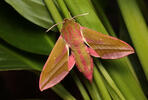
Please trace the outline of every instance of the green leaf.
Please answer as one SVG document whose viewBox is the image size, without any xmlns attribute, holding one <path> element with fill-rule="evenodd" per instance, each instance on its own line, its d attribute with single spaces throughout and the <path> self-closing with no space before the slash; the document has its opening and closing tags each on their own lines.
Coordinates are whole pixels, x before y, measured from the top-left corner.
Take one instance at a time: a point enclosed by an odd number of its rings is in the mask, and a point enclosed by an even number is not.
<svg viewBox="0 0 148 100">
<path fill-rule="evenodd" d="M 114 32 L 115 34 L 114 30 L 113 30 L 111 25 L 108 19 L 107 18 L 107 17 L 104 12 L 103 9 L 102 5 L 101 5 L 99 0 L 91 0 L 91 1 L 94 6 L 93 6 L 96 10 L 97 13 L 99 17 L 102 22 L 102 23 L 105 27 L 107 31 L 108 31 L 110 35 L 115 36 L 115 35 Z"/>
<path fill-rule="evenodd" d="M 43 31 L 46 31 L 42 29 L 31 23 L 25 20 L 15 12 L 12 9 L 8 8 L 6 4 L 5 3 L 1 3 L 0 6 L 0 29 L 0 38 L 1 38 L 10 44 L 22 50 L 24 50 L 28 52 L 39 54 L 48 55 L 50 52 L 54 44 L 55 38 L 55 36 L 56 34 L 52 32 L 48 33 L 50 35 L 46 35 L 48 34 Z M 8 12 L 10 13 L 7 13 Z"/>
<path fill-rule="evenodd" d="M 84 100 L 90 100 L 90 97 L 89 97 L 87 92 L 86 91 L 83 85 L 77 75 L 74 71 L 71 71 L 71 75 L 75 82 Z M 94 91 L 92 92 L 89 94 L 94 93 Z M 93 96 L 93 97 L 97 98 L 95 96 L 97 95 Z"/>
<path fill-rule="evenodd" d="M 47 7 L 53 18 L 56 23 L 62 22 L 63 21 L 62 17 L 58 11 L 55 5 L 54 4 L 53 0 L 46 0 L 44 1 L 47 6 Z M 61 30 L 62 26 L 62 24 L 58 24 L 57 26 L 59 31 Z"/>
<path fill-rule="evenodd" d="M 104 100 L 111 100 L 111 98 L 107 90 L 102 78 L 95 65 L 94 70 L 94 79 L 97 85 L 97 87 L 100 92 L 101 96 L 103 99 Z"/>
<path fill-rule="evenodd" d="M 7 48 L 3 48 L 0 44 L 0 69 L 1 71 L 6 70 L 6 71 L 9 70 L 25 70 L 23 69 L 29 70 L 30 69 L 31 71 L 31 68 L 26 64 L 18 59 L 14 56 L 10 55 L 8 52 L 7 53 L 5 49 Z"/>
<path fill-rule="evenodd" d="M 146 100 L 146 98 L 139 84 L 139 83 L 133 74 L 128 66 L 132 66 L 131 65 L 127 60 L 127 58 L 121 58 L 123 59 L 113 60 L 109 60 L 104 62 L 103 65 L 105 65 L 105 67 L 108 72 L 116 84 L 119 88 L 119 89 L 125 97 L 125 98 L 129 100 L 134 99 L 141 99 L 142 97 L 142 100 Z"/>
<path fill-rule="evenodd" d="M 18 12 L 27 19 L 32 22 L 42 27 L 47 28 L 51 27 L 54 24 L 48 12 L 48 11 L 45 6 L 43 0 L 4 0 L 9 4 Z"/>
<path fill-rule="evenodd" d="M 52 90 L 56 92 L 63 100 L 76 100 L 64 87 L 60 84 L 57 85 L 53 87 L 52 86 Z"/>
<path fill-rule="evenodd" d="M 85 84 L 84 84 L 86 87 L 89 93 L 91 98 L 93 99 L 91 100 L 104 100 L 106 99 L 102 99 L 101 96 L 100 92 L 98 91 L 97 86 L 94 81 L 93 83 L 92 81 L 91 85 L 90 82 L 83 77 L 83 80 Z"/>
<path fill-rule="evenodd" d="M 99 19 L 99 18 L 95 12 L 93 7 L 92 6 L 90 1 L 88 0 L 84 1 L 86 0 L 72 0 L 74 1 L 68 0 L 64 0 L 66 4 L 68 7 L 68 8 L 73 16 L 74 16 L 85 13 L 89 13 L 89 14 L 85 16 L 79 17 L 76 19 L 82 26 L 87 27 L 94 30 L 101 32 L 105 34 L 107 34 L 107 32 L 104 27 L 100 20 Z"/>
<path fill-rule="evenodd" d="M 117 0 L 124 20 L 127 28 L 131 37 L 131 39 L 135 48 L 140 61 L 143 67 L 143 69 L 148 80 L 148 70 L 147 66 L 148 62 L 147 64 L 148 55 L 147 50 L 148 52 L 148 38 L 147 40 L 148 35 L 148 31 L 146 23 L 140 10 L 137 4 L 136 0 Z"/>
<path fill-rule="evenodd" d="M 5 43 L 6 42 L 1 41 L 0 44 L 0 70 L 27 70 L 25 69 L 30 70 L 36 70 L 41 71 L 43 64 L 44 63 L 40 63 L 42 62 L 38 60 L 40 59 L 41 61 L 41 58 L 34 55 L 29 54 L 21 51 L 17 49 L 12 47 Z M 34 59 L 32 58 L 36 58 L 36 60 Z M 29 55 L 31 56 L 28 56 Z"/>
<path fill-rule="evenodd" d="M 113 92 L 113 95 L 117 95 L 119 99 L 120 97 L 121 100 L 125 100 L 124 96 L 123 95 L 115 83 L 112 79 L 108 72 L 106 70 L 102 65 L 101 62 L 100 62 L 96 60 L 94 60 L 98 62 L 96 63 L 98 68 L 104 77 L 104 79 L 106 83 L 106 85 L 109 89 L 108 88 L 110 94 L 111 93 L 112 94 Z"/>
</svg>

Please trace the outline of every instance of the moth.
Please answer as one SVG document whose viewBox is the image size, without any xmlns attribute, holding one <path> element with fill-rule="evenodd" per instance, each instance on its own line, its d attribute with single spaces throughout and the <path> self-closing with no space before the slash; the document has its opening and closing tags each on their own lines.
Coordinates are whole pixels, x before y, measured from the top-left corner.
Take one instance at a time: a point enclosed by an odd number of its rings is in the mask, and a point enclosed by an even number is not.
<svg viewBox="0 0 148 100">
<path fill-rule="evenodd" d="M 82 26 L 79 23 L 75 22 L 74 18 L 69 19 L 65 18 L 63 22 L 63 26 L 61 30 L 61 34 L 55 45 L 48 58 L 43 68 L 40 76 L 39 85 L 40 90 L 42 91 L 51 87 L 52 87 L 61 81 L 68 74 L 75 64 L 80 72 L 82 72 L 86 78 L 90 81 L 92 81 L 93 71 L 93 61 L 91 56 L 98 57 L 102 59 L 118 59 L 128 55 L 134 53 L 134 49 L 128 44 L 121 40 L 114 37 L 109 36 Z M 70 52 L 71 49 L 71 54 Z"/>
</svg>

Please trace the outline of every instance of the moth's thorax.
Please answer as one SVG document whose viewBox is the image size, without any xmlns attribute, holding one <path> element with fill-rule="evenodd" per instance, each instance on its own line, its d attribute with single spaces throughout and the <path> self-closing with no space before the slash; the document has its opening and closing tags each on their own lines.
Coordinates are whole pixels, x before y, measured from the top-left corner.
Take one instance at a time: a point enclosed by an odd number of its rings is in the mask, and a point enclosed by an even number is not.
<svg viewBox="0 0 148 100">
<path fill-rule="evenodd" d="M 83 43 L 83 41 L 82 37 L 80 24 L 76 23 L 73 19 L 64 19 L 64 23 L 61 31 L 62 36 L 66 42 L 67 42 L 69 46 L 74 47 L 76 47 Z"/>
</svg>

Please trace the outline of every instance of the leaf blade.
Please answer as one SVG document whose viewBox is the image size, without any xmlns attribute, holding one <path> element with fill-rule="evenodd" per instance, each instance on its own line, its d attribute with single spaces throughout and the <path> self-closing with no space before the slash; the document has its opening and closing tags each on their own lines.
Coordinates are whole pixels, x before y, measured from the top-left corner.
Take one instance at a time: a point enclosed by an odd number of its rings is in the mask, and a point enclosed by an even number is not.
<svg viewBox="0 0 148 100">
<path fill-rule="evenodd" d="M 36 24 L 40 26 L 46 28 L 50 28 L 48 27 L 52 26 L 53 22 L 44 4 L 43 0 L 14 0 L 16 1 L 12 0 L 4 0 L 9 4 L 17 11 L 23 16 L 27 19 Z M 41 9 L 38 9 L 39 8 Z"/>
<path fill-rule="evenodd" d="M 0 30 L 0 37 L 8 43 L 22 50 L 33 53 L 37 54 L 48 55 L 50 52 L 53 45 L 54 45 L 55 37 L 56 34 L 54 33 L 50 33 L 50 38 L 49 35 L 45 34 L 44 30 L 43 30 L 40 28 L 24 19 L 13 10 L 9 8 L 5 2 L 1 2 L 3 3 L 0 3 L 0 23 L 1 21 L 0 25 L 1 29 Z M 7 13 L 8 12 L 10 13 Z"/>
</svg>

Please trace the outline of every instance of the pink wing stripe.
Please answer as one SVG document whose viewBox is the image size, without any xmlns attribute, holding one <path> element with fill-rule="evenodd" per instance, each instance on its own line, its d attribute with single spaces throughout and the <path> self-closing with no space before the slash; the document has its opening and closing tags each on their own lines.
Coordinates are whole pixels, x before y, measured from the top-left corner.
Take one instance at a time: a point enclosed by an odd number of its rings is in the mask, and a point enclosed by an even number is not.
<svg viewBox="0 0 148 100">
<path fill-rule="evenodd" d="M 88 48 L 88 50 L 91 56 L 97 57 L 101 57 L 97 54 L 99 53 L 96 53 L 94 49 L 90 48 Z"/>
<path fill-rule="evenodd" d="M 45 90 L 52 87 L 58 83 L 63 79 L 65 78 L 65 76 L 70 72 L 65 72 L 67 71 L 63 72 L 53 79 L 45 86 L 43 87 L 45 88 L 40 88 L 41 91 Z M 45 80 L 45 82 L 46 82 L 46 81 Z"/>
<path fill-rule="evenodd" d="M 134 51 L 132 52 L 127 52 L 129 53 L 125 52 L 120 53 L 119 51 L 119 53 L 117 52 L 118 53 L 106 54 L 102 57 L 100 58 L 105 59 L 118 59 L 122 57 L 128 56 L 130 54 L 134 53 Z"/>
</svg>

